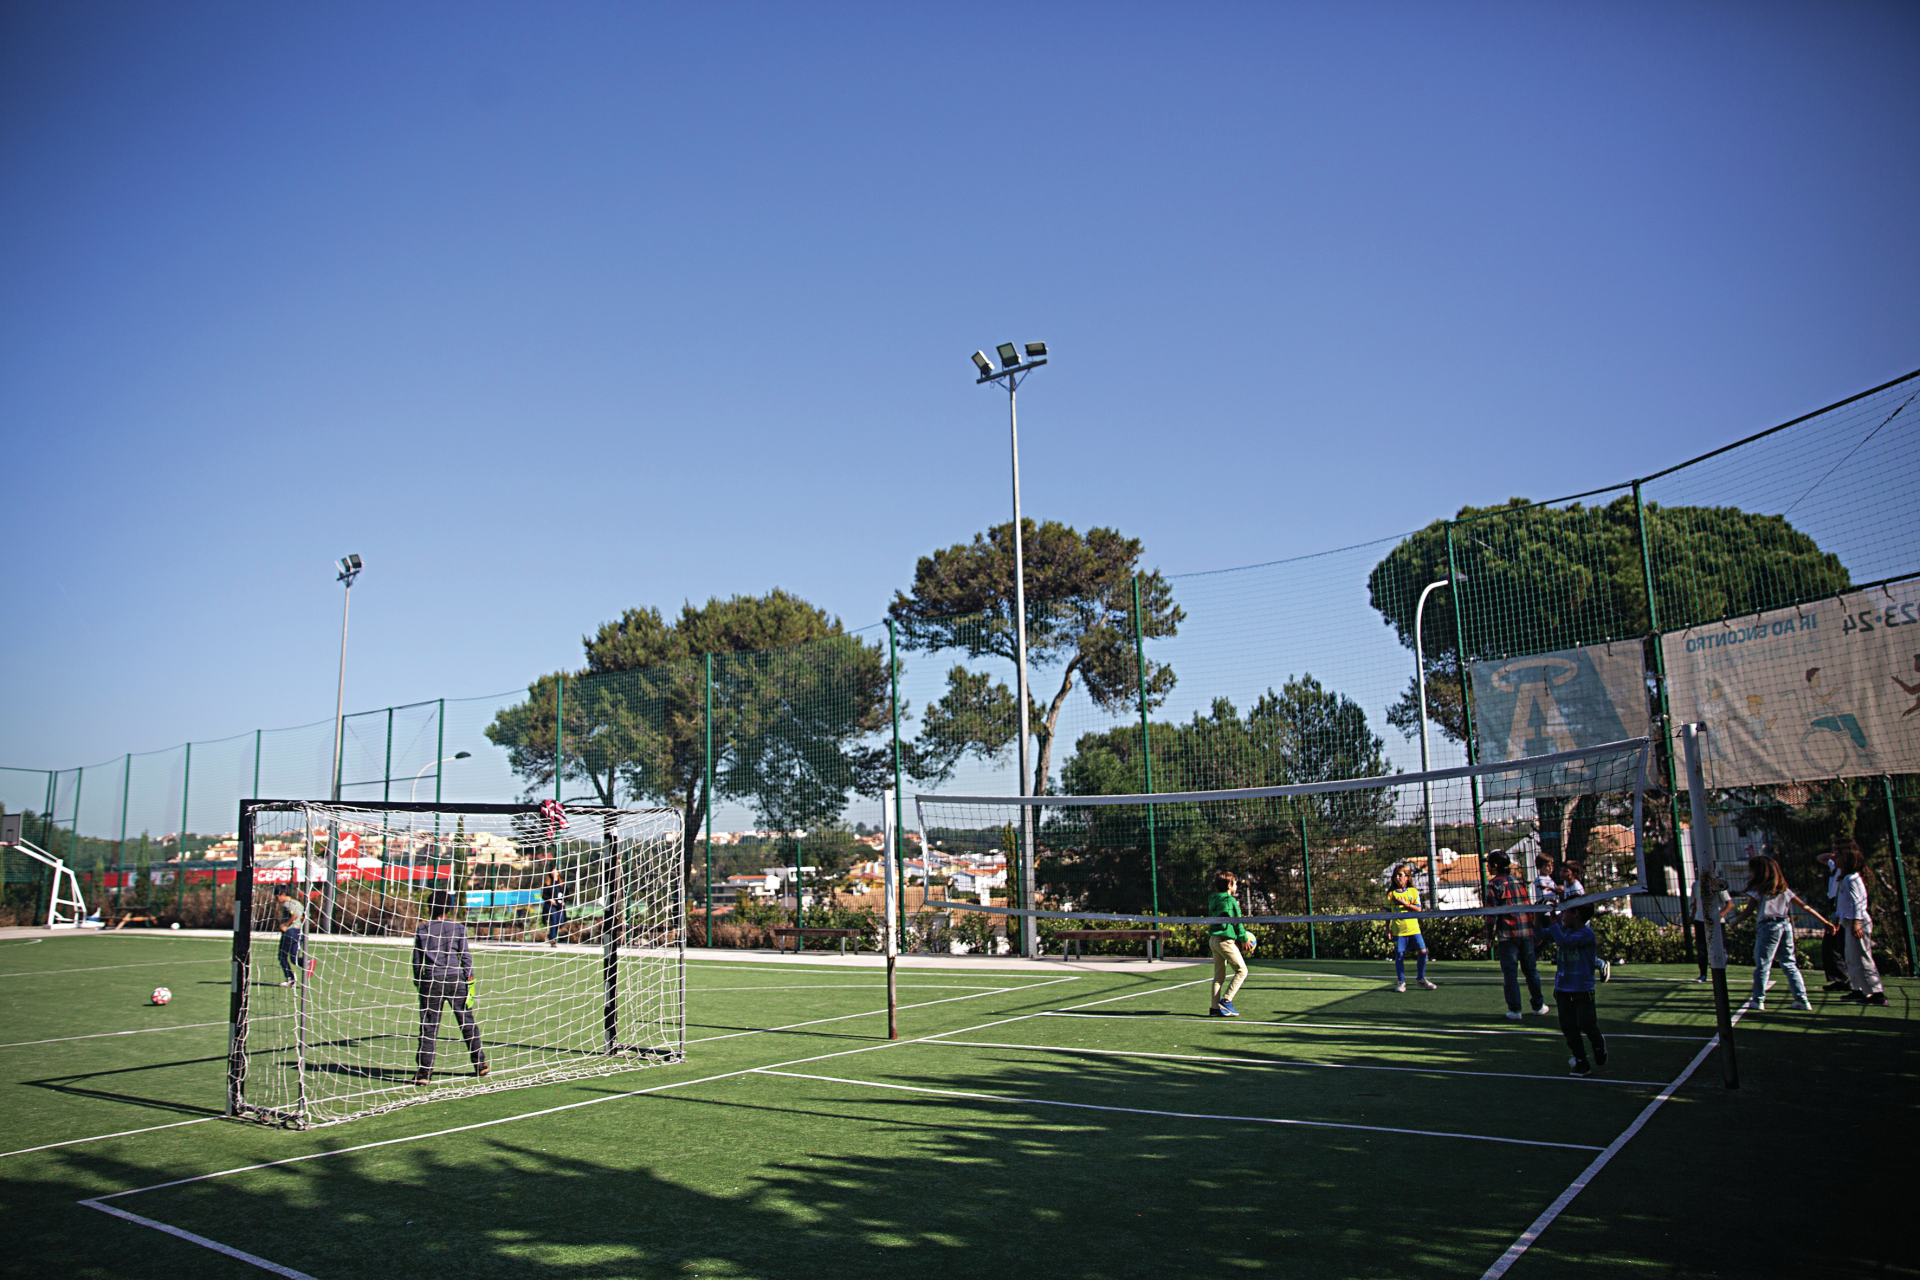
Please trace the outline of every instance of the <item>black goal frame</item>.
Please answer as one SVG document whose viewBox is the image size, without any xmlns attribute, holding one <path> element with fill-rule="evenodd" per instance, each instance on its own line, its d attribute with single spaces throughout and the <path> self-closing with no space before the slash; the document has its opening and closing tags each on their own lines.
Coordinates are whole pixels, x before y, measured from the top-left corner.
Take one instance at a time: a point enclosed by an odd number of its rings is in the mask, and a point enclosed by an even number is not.
<svg viewBox="0 0 1920 1280">
<path fill-rule="evenodd" d="M 234 922 L 230 967 L 226 1108 L 227 1117 L 250 1115 L 303 1127 L 307 1117 L 245 1102 L 248 1018 L 252 960 L 251 949 L 255 875 L 255 849 L 258 814 L 271 811 L 303 811 L 315 805 L 374 813 L 510 816 L 542 816 L 542 806 L 537 803 L 382 801 L 250 798 L 240 801 L 238 864 L 235 881 Z M 619 1042 L 618 984 L 621 947 L 627 940 L 626 912 L 614 911 L 602 940 L 605 1053 L 658 1051 Z M 600 820 L 611 859 L 620 859 L 625 852 L 613 831 L 616 818 L 664 811 L 657 808 L 638 809 L 572 804 L 564 807 L 568 819 Z M 321 922 L 331 928 L 338 884 L 339 837 L 336 830 L 329 839 Z M 685 897 L 678 926 L 681 975 L 680 989 L 681 1057 L 685 1051 Z M 624 875 L 616 872 L 616 883 L 624 883 Z"/>
</svg>

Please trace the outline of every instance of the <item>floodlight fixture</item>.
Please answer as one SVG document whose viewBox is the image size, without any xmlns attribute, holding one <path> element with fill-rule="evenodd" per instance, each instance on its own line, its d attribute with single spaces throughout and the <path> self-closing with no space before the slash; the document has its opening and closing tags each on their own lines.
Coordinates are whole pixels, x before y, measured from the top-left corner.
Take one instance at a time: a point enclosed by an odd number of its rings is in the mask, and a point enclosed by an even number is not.
<svg viewBox="0 0 1920 1280">
<path fill-rule="evenodd" d="M 1046 344 L 1042 342 L 1030 342 L 1025 344 L 1024 348 L 1026 356 L 1030 359 L 1044 357 L 1048 354 Z"/>
<path fill-rule="evenodd" d="M 1015 367 L 1021 362 L 1017 347 L 1011 342 L 999 344 L 997 351 L 1003 368 L 1010 369 Z"/>
<path fill-rule="evenodd" d="M 990 376 L 995 372 L 992 363 L 983 352 L 977 350 L 971 358 L 983 377 Z"/>
<path fill-rule="evenodd" d="M 346 583 L 350 587 L 354 578 L 363 568 L 362 558 L 356 554 L 351 554 L 342 558 L 337 562 L 340 570 L 336 580 Z"/>
</svg>

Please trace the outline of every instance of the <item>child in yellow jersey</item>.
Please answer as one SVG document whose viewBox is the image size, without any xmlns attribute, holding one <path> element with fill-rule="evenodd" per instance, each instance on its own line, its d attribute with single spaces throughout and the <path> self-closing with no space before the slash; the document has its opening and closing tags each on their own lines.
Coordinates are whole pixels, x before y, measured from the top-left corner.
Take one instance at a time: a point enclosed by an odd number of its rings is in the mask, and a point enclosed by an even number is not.
<svg viewBox="0 0 1920 1280">
<path fill-rule="evenodd" d="M 1437 988 L 1425 975 L 1428 951 L 1417 919 L 1397 919 L 1390 922 L 1393 938 L 1393 956 L 1397 977 L 1395 991 L 1405 993 L 1405 957 L 1410 950 L 1416 954 L 1416 978 L 1418 985 L 1430 991 Z M 1413 885 L 1413 874 L 1409 866 L 1401 864 L 1393 871 L 1392 888 L 1387 896 L 1390 904 L 1397 909 L 1417 911 L 1421 905 L 1418 892 Z"/>
</svg>

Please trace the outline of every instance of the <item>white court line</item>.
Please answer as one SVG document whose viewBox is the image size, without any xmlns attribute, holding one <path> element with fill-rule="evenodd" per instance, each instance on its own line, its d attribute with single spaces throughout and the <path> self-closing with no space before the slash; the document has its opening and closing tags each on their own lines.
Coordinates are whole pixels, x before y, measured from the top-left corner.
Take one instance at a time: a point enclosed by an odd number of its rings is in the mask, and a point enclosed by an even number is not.
<svg viewBox="0 0 1920 1280">
<path fill-rule="evenodd" d="M 1558 1082 L 1595 1082 L 1597 1078 L 1455 1069 L 1328 1062 L 1267 1057 L 1247 1058 L 1131 1050 L 946 1040 L 941 1043 L 979 1047 L 1063 1053 L 1138 1057 L 1272 1067 L 1307 1067 L 1331 1069 L 1394 1072 L 1428 1075 L 1475 1076 L 1517 1080 L 1548 1080 Z M 1660 1088 L 1664 1082 L 1603 1078 L 1597 1082 L 1618 1085 Z"/>
<path fill-rule="evenodd" d="M 311 1276 L 176 1227 L 103 1204 L 96 1200 L 82 1200 L 79 1204 L 128 1221 L 157 1230 L 291 1280 L 315 1280 Z"/>
<path fill-rule="evenodd" d="M 1482 1280 L 1499 1280 L 1605 1166 L 1644 1126 L 1661 1106 L 1676 1093 L 1719 1045 L 1717 1032 L 1699 1051 L 1683 1070 L 1655 1096 L 1623 1132 L 1604 1149 L 1483 1274 Z M 1737 1025 L 1743 1011 L 1735 1009 L 1731 1021 Z"/>
<path fill-rule="evenodd" d="M 218 1116 L 204 1116 L 195 1119 L 170 1123 L 114 1133 L 61 1141 L 9 1152 L 0 1153 L 1 1158 L 67 1146 L 150 1132 L 157 1130 L 196 1124 L 222 1118 Z"/>
<path fill-rule="evenodd" d="M 995 980 L 1041 979 L 1029 985 L 1043 985 L 1054 980 L 1039 972 L 1012 970 L 969 971 L 963 968 L 952 970 L 942 970 L 935 968 L 920 969 L 916 967 L 913 971 L 941 977 L 963 976 L 982 978 L 992 975 Z M 703 968 L 724 970 L 737 973 L 744 969 L 771 977 L 789 976 L 775 971 L 753 967 L 757 962 L 743 960 L 736 962 L 706 962 L 690 961 L 684 966 L 689 969 Z M 826 976 L 830 973 L 862 974 L 870 972 L 881 976 L 885 971 L 879 968 L 826 965 L 819 971 L 805 976 Z"/>
<path fill-rule="evenodd" d="M 144 962 L 114 965 L 39 971 L 22 971 L 0 974 L 0 979 L 6 979 L 109 970 L 137 967 L 161 967 L 203 964 L 223 964 L 229 962 L 229 956 L 210 960 L 173 960 L 161 962 Z"/>
<path fill-rule="evenodd" d="M 785 1071 L 769 1067 L 756 1069 L 753 1073 L 828 1082 L 864 1088 L 883 1089 L 979 1100 L 1005 1104 L 1031 1105 L 1165 1117 L 1350 1130 L 1420 1136 L 1465 1139 L 1509 1144 L 1592 1151 L 1601 1149 L 1590 1145 L 1549 1142 L 1464 1133 L 1282 1118 L 1181 1112 L 1069 1102 L 846 1079 Z"/>
<path fill-rule="evenodd" d="M 370 1149 L 440 1137 L 659 1092 L 753 1074 L 759 1068 L 749 1068 L 688 1081 L 673 1082 L 645 1089 L 605 1096 L 428 1133 L 380 1141 L 245 1166 L 109 1194 L 78 1203 L 213 1249 L 223 1254 L 266 1267 L 278 1274 L 310 1280 L 298 1273 L 234 1251 L 204 1237 L 178 1230 L 158 1221 L 114 1210 L 103 1201 L 232 1175 Z M 793 1060 L 774 1066 L 790 1066 L 908 1045 L 935 1038 L 931 1036 L 912 1040 L 892 1041 Z M 963 1034 L 1037 1016 L 1029 1013 L 940 1034 Z M 1152 993 L 1150 988 L 1086 1003 L 1085 1008 Z M 1034 986 L 1078 979 L 1071 975 Z M 1196 985 L 1210 978 L 1177 985 Z"/>
<path fill-rule="evenodd" d="M 227 1021 L 223 1021 L 152 1028 L 143 1028 L 101 1033 L 92 1033 L 23 1042 L 0 1043 L 0 1049 L 30 1046 L 69 1041 L 108 1037 L 203 1028 L 229 1025 Z"/>
<path fill-rule="evenodd" d="M 770 1028 L 750 1030 L 695 1038 L 684 1042 L 690 1044 L 783 1031 L 885 1013 L 883 1008 L 812 1020 Z M 951 1002 L 969 1000 L 992 994 L 1015 994 L 1033 988 L 1029 987 L 1004 989 L 997 988 L 980 991 L 968 996 L 954 997 L 897 1006 L 902 1011 Z M 1076 974 L 1033 985 L 1050 985 L 1054 983 L 1079 980 Z M 1039 1016 L 1031 1014 L 1022 1017 Z"/>
<path fill-rule="evenodd" d="M 1557 1030 L 1514 1028 L 1439 1028 L 1417 1027 L 1398 1024 L 1346 1024 L 1302 1021 L 1263 1021 L 1240 1019 L 1233 1021 L 1240 1026 L 1264 1026 L 1290 1028 L 1352 1030 L 1368 1032 L 1426 1035 L 1544 1036 L 1560 1040 L 1562 1033 Z M 1709 1037 L 1608 1032 L 1606 1038 L 1662 1040 L 1696 1043 Z M 1141 1021 L 1137 1015 L 1090 1014 L 1068 1011 L 1051 1011 L 1039 1016 Z M 1199 1016 L 1170 1014 L 1154 1020 L 1217 1024 L 1223 1024 L 1230 1020 Z"/>
<path fill-rule="evenodd" d="M 710 990 L 887 990 L 886 983 L 804 983 L 791 986 L 688 986 L 687 995 Z M 971 983 L 899 983 L 900 991 L 910 987 L 916 990 L 1025 990 L 1025 986 L 977 986 Z M 4 1044 L 0 1044 L 0 1050 L 4 1050 Z"/>
</svg>

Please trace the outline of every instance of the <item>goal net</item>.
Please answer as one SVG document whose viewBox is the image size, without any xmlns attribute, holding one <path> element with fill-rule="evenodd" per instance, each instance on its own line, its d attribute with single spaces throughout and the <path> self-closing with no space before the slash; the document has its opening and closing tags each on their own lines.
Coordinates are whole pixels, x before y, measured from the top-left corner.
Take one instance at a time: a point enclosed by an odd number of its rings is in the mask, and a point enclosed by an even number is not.
<svg viewBox="0 0 1920 1280">
<path fill-rule="evenodd" d="M 339 1122 L 418 1102 L 615 1072 L 684 1059 L 684 905 L 681 860 L 682 816 L 675 811 L 521 805 L 343 804 L 255 799 L 241 804 L 228 1065 L 228 1114 L 301 1127 Z"/>
<path fill-rule="evenodd" d="M 1007 916 L 1161 924 L 1204 924 L 1208 882 L 1218 869 L 1236 872 L 1247 922 L 1314 924 L 1404 918 L 1386 898 L 1399 867 L 1409 871 L 1422 918 L 1514 913 L 1514 906 L 1488 907 L 1481 894 L 1497 854 L 1508 855 L 1514 876 L 1534 881 L 1543 854 L 1563 903 L 1599 903 L 1602 910 L 1631 909 L 1616 900 L 1647 891 L 1642 812 L 1649 744 L 1642 738 L 1513 761 L 1379 777 L 1188 793 L 1024 797 L 923 794 L 916 799 L 927 907 Z M 948 886 L 981 882 L 1002 867 L 1018 876 L 1020 850 L 1032 850 L 1036 904 L 983 905 L 946 891 Z"/>
</svg>

